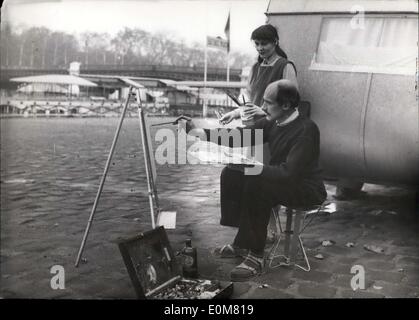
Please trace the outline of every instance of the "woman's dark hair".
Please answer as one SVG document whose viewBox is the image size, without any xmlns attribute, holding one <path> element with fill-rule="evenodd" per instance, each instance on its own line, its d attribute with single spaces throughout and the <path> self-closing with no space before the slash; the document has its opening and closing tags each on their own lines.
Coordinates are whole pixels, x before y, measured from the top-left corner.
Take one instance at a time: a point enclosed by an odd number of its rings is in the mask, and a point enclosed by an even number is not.
<svg viewBox="0 0 419 320">
<path fill-rule="evenodd" d="M 251 40 L 264 40 L 272 42 L 277 42 L 275 49 L 276 53 L 280 56 L 287 59 L 287 56 L 285 52 L 279 47 L 278 43 L 279 37 L 278 38 L 278 33 L 275 27 L 270 24 L 266 24 L 257 28 L 252 32 L 251 36 Z M 259 56 L 257 61 L 261 62 L 262 60 Z"/>
</svg>

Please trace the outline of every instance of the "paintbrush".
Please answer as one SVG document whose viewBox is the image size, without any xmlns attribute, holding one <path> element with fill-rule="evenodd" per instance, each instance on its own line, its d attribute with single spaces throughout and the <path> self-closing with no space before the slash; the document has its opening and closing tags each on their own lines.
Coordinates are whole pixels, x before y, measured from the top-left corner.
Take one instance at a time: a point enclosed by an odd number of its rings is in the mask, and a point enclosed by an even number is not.
<svg viewBox="0 0 419 320">
<path fill-rule="evenodd" d="M 229 91 L 225 91 L 228 96 L 239 106 L 245 105 L 243 104 L 242 104 L 236 96 Z"/>
</svg>

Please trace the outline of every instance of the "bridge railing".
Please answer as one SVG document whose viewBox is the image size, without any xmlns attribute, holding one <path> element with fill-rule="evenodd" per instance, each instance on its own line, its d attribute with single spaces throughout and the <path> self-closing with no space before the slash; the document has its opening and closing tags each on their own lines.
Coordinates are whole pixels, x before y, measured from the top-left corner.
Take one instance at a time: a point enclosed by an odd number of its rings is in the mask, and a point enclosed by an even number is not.
<svg viewBox="0 0 419 320">
<path fill-rule="evenodd" d="M 202 66 L 191 67 L 183 66 L 157 65 L 99 65 L 101 64 L 95 65 L 89 64 L 91 65 L 82 66 L 81 69 L 82 71 L 93 70 L 105 70 L 128 71 L 162 71 L 166 72 L 195 73 L 204 73 L 204 67 Z M 52 68 L 39 68 L 17 67 L 2 67 L 2 72 L 29 73 L 52 73 L 56 72 L 63 73 L 63 72 L 67 73 L 69 71 L 65 68 L 60 67 Z M 207 73 L 226 73 L 226 68 L 208 67 Z M 240 75 L 242 70 L 240 69 L 230 69 L 230 74 Z"/>
<path fill-rule="evenodd" d="M 102 64 L 94 65 L 91 64 L 86 66 L 82 66 L 80 70 L 106 70 L 137 71 L 158 71 L 173 72 L 177 72 L 204 73 L 204 66 L 196 66 L 192 67 L 186 66 L 159 65 L 100 65 Z M 226 68 L 212 67 L 208 67 L 208 73 L 226 73 Z M 230 69 L 230 74 L 241 74 L 241 69 Z"/>
<path fill-rule="evenodd" d="M 204 66 L 198 66 L 194 67 L 180 66 L 156 65 L 88 65 L 81 67 L 81 73 L 88 73 L 112 75 L 117 74 L 128 76 L 138 76 L 156 78 L 161 78 L 177 80 L 203 80 L 204 76 Z M 11 84 L 7 82 L 12 78 L 45 74 L 68 74 L 68 70 L 64 68 L 39 68 L 35 69 L 23 68 L 13 68 L 1 68 L 0 81 L 2 86 Z M 226 80 L 226 68 L 208 68 L 207 75 L 209 80 Z M 233 81 L 240 81 L 241 73 L 241 69 L 230 69 L 230 79 Z"/>
</svg>

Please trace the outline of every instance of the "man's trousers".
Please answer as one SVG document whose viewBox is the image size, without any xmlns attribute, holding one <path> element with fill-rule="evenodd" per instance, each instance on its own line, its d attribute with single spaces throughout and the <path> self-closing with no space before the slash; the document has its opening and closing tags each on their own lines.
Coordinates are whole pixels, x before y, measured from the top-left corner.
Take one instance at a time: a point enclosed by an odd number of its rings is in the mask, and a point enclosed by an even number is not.
<svg viewBox="0 0 419 320">
<path fill-rule="evenodd" d="M 256 254 L 263 254 L 267 233 L 267 228 L 269 221 L 272 208 L 278 205 L 290 206 L 294 207 L 299 206 L 307 206 L 322 203 L 326 196 L 323 183 L 319 186 L 323 186 L 319 196 L 316 192 L 312 192 L 311 188 L 307 188 L 302 184 L 274 182 L 263 178 L 259 175 L 245 175 L 243 172 L 225 167 L 221 174 L 221 217 L 220 224 L 239 228 L 233 244 L 241 248 L 249 249 Z"/>
</svg>

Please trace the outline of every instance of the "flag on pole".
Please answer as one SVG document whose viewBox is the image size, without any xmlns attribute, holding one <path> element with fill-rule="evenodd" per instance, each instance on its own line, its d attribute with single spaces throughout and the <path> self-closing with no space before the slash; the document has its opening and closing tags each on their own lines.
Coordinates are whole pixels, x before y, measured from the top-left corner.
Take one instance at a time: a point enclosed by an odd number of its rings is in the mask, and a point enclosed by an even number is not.
<svg viewBox="0 0 419 320">
<path fill-rule="evenodd" d="M 213 37 L 207 36 L 207 45 L 208 47 L 212 47 L 220 49 L 228 49 L 228 41 L 220 37 Z"/>
<path fill-rule="evenodd" d="M 229 11 L 228 17 L 224 31 L 225 35 L 226 35 L 227 43 L 227 52 L 231 51 L 230 50 L 230 13 Z"/>
</svg>

